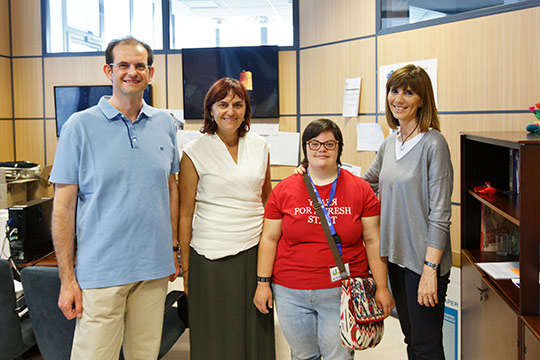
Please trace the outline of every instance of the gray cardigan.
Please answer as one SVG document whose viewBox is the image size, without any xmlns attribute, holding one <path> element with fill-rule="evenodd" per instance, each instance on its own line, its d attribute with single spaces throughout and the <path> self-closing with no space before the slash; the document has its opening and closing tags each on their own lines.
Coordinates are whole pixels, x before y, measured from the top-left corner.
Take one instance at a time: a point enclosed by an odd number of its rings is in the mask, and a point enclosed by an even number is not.
<svg viewBox="0 0 540 360">
<path fill-rule="evenodd" d="M 440 274 L 444 275 L 450 270 L 452 263 L 450 236 L 451 196 L 453 188 L 453 172 L 448 145 L 442 134 L 435 130 L 429 130 L 405 156 L 398 160 L 395 155 L 396 133 L 392 134 L 384 140 L 372 164 L 363 177 L 380 196 L 381 206 L 381 256 L 387 256 L 390 262 L 404 266 L 418 274 L 422 274 L 427 245 L 443 251 L 440 266 Z"/>
</svg>

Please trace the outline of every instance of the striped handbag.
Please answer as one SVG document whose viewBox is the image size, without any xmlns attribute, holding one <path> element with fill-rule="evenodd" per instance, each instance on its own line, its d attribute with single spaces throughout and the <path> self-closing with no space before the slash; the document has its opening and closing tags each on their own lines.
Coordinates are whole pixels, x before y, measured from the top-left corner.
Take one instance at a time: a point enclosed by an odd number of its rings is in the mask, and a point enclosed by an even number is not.
<svg viewBox="0 0 540 360">
<path fill-rule="evenodd" d="M 356 350 L 362 350 L 377 346 L 380 342 L 384 333 L 384 313 L 377 305 L 375 299 L 376 284 L 373 278 L 370 276 L 366 278 L 349 278 L 342 280 L 340 310 L 340 332 L 342 343 L 345 347 Z"/>
</svg>

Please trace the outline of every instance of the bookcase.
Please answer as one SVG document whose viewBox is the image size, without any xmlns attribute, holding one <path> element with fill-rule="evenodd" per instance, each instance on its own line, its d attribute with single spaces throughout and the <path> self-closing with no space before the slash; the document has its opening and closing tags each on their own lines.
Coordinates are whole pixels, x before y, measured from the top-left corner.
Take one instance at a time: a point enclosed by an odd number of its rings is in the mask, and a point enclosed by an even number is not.
<svg viewBox="0 0 540 360">
<path fill-rule="evenodd" d="M 461 134 L 461 180 L 461 250 L 462 359 L 540 359 L 539 251 L 540 239 L 540 136 L 524 132 L 473 132 Z M 498 256 L 495 252 L 483 251 L 480 238 L 481 228 L 481 205 L 489 208 L 509 220 L 519 228 L 519 255 Z M 519 261 L 520 281 L 519 288 L 510 280 L 496 280 L 476 266 L 477 262 L 495 262 L 500 261 Z M 473 187 L 482 185 L 488 182 L 500 192 L 493 195 L 479 195 L 473 191 Z"/>
</svg>

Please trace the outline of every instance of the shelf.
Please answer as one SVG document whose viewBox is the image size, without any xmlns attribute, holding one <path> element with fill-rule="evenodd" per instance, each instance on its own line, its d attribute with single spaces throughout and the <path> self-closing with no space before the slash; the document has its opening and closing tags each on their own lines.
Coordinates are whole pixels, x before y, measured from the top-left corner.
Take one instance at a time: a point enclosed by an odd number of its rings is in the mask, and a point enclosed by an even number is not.
<svg viewBox="0 0 540 360">
<path fill-rule="evenodd" d="M 496 252 L 483 251 L 479 249 L 464 249 L 472 263 L 483 262 L 494 262 L 515 261 L 519 261 L 519 255 L 513 255 L 501 256 L 496 254 Z"/>
<path fill-rule="evenodd" d="M 510 194 L 499 192 L 495 194 L 491 195 L 482 195 L 478 194 L 471 190 L 469 190 L 469 194 L 474 198 L 480 201 L 480 202 L 518 226 L 520 226 L 519 215 L 519 195 L 515 194 Z"/>
<path fill-rule="evenodd" d="M 515 131 L 511 132 L 503 131 L 484 131 L 480 132 L 468 132 L 464 135 L 469 139 L 476 141 L 505 147 L 518 149 L 520 144 L 532 144 L 537 145 L 540 141 L 540 134 L 534 133 L 528 133 L 524 131 Z"/>
<path fill-rule="evenodd" d="M 483 277 L 496 292 L 499 293 L 506 303 L 517 313 L 519 313 L 519 303 L 520 289 L 509 279 L 499 280 L 494 279 L 483 271 L 482 269 L 476 266 L 476 263 L 483 262 L 494 262 L 515 261 L 519 261 L 519 256 L 500 256 L 493 252 L 485 252 L 478 249 L 468 249 L 463 251 L 463 252 L 475 266 L 478 271 L 483 275 Z"/>
<path fill-rule="evenodd" d="M 490 354 L 489 358 L 522 359 L 540 359 L 540 312 L 539 257 L 538 215 L 540 211 L 540 186 L 536 185 L 540 177 L 540 167 L 537 162 L 540 157 L 540 134 L 529 134 L 524 131 L 511 131 L 462 133 L 460 138 L 461 206 L 462 281 L 461 297 L 462 305 L 462 340 L 467 339 L 462 348 L 463 358 L 481 358 L 480 354 Z M 519 234 L 520 254 L 512 256 L 499 256 L 494 252 L 482 251 L 482 238 L 496 227 L 495 223 L 506 228 L 515 235 Z M 503 262 L 514 261 L 519 262 L 520 288 L 510 279 L 496 280 L 481 269 L 478 263 Z M 499 192 L 492 195 L 477 194 L 472 189 L 489 181 Z M 506 190 L 514 188 L 519 177 L 519 195 Z M 501 351 L 515 348 L 515 352 L 501 356 Z M 488 218 L 495 220 L 489 224 Z"/>
<path fill-rule="evenodd" d="M 526 315 L 521 317 L 526 325 L 536 337 L 536 338 L 540 340 L 540 316 L 534 316 Z"/>
</svg>

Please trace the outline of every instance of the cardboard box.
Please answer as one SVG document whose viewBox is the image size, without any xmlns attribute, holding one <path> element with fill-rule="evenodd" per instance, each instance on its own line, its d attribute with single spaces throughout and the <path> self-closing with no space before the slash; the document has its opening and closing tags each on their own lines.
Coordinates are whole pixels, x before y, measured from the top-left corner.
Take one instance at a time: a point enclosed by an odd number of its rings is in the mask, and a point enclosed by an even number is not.
<svg viewBox="0 0 540 360">
<path fill-rule="evenodd" d="M 39 178 L 28 178 L 11 181 L 6 180 L 4 169 L 0 167 L 0 209 L 8 208 L 14 205 L 23 204 L 31 200 L 38 199 L 44 197 L 51 197 L 54 195 L 53 186 L 48 181 L 51 170 L 51 166 L 46 166 L 41 170 Z"/>
<path fill-rule="evenodd" d="M 461 318 L 460 285 L 460 268 L 452 267 L 450 275 L 450 282 L 448 286 L 445 304 L 444 320 L 443 325 L 443 342 L 445 357 L 448 360 L 459 360 L 461 352 L 461 345 L 460 341 L 461 337 Z"/>
</svg>

